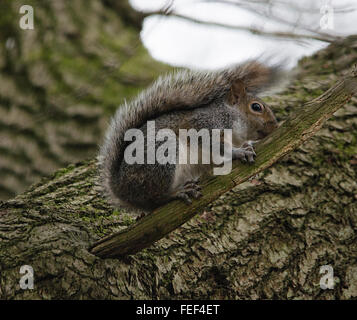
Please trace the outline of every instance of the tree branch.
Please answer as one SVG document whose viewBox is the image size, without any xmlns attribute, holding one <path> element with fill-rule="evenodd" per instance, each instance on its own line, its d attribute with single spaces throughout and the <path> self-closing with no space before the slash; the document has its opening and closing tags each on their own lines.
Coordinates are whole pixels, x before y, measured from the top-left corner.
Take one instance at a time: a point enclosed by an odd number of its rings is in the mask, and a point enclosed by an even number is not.
<svg viewBox="0 0 357 320">
<path fill-rule="evenodd" d="M 232 188 L 242 183 L 263 170 L 269 167 L 284 156 L 298 147 L 317 132 L 325 121 L 337 110 L 343 106 L 357 91 L 357 67 L 350 73 L 319 97 L 304 105 L 287 119 L 275 132 L 260 142 L 256 148 L 258 156 L 255 163 L 251 165 L 234 162 L 232 172 L 226 176 L 212 177 L 202 183 L 202 198 L 193 201 L 192 205 L 188 206 L 179 201 L 174 201 L 156 210 L 135 224 L 120 232 L 106 237 L 95 244 L 91 249 L 92 253 L 102 258 L 119 257 L 135 253 L 149 246 L 186 222 L 195 215 L 203 210 L 207 205 Z"/>
<path fill-rule="evenodd" d="M 278 22 L 286 25 L 295 29 L 297 28 L 301 30 L 305 30 L 311 34 L 308 36 L 314 35 L 319 38 L 328 40 L 329 42 L 338 40 L 340 37 L 324 32 L 314 29 L 307 25 L 299 23 L 299 18 L 295 21 L 290 19 L 286 19 L 281 16 L 277 15 L 272 8 L 273 3 L 265 1 L 257 1 L 253 2 L 249 1 L 242 1 L 234 2 L 223 0 L 202 0 L 203 3 L 214 3 L 223 4 L 229 6 L 237 7 L 257 15 L 261 15 L 265 19 Z M 320 8 L 314 10 L 312 9 L 308 10 L 300 7 L 296 7 L 293 3 L 281 3 L 281 5 L 289 5 L 291 10 L 295 11 L 301 15 L 305 12 L 311 13 L 315 10 L 315 14 L 320 12 Z M 338 10 L 334 7 L 334 14 Z M 286 34 L 295 34 L 292 30 L 291 32 Z M 274 6 L 275 4 L 279 5 L 280 4 L 274 1 Z M 302 34 L 300 35 L 303 37 L 306 35 Z M 354 10 L 351 8 L 347 8 L 347 9 Z M 260 10 L 259 6 L 262 7 Z"/>
<path fill-rule="evenodd" d="M 270 31 L 272 32 L 262 30 L 258 28 L 245 26 L 233 25 L 215 22 L 199 20 L 188 16 L 172 12 L 153 11 L 155 12 L 145 13 L 145 16 L 158 15 L 168 16 L 175 17 L 181 19 L 198 24 L 202 24 L 217 27 L 235 30 L 248 32 L 255 35 L 270 37 L 275 38 L 280 38 L 288 40 L 305 40 L 309 39 L 321 41 L 330 43 L 341 39 L 341 37 L 324 34 L 301 34 L 292 32 Z"/>
</svg>

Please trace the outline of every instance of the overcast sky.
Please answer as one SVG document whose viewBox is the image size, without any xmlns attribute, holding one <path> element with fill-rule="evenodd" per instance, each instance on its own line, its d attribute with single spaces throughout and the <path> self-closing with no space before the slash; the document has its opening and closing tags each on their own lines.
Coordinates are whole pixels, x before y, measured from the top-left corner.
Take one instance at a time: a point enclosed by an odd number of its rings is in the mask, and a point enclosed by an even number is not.
<svg viewBox="0 0 357 320">
<path fill-rule="evenodd" d="M 177 66 L 184 66 L 194 68 L 215 68 L 222 67 L 231 63 L 238 62 L 263 55 L 275 56 L 279 59 L 288 58 L 290 67 L 295 65 L 298 59 L 304 55 L 308 55 L 326 46 L 327 43 L 314 40 L 299 44 L 293 40 L 277 40 L 254 35 L 248 32 L 231 30 L 222 28 L 195 24 L 175 17 L 151 16 L 145 19 L 141 35 L 144 44 L 155 59 Z M 213 3 L 204 3 L 198 0 L 175 0 L 174 5 L 175 12 L 199 19 L 223 23 L 233 25 L 250 26 L 261 28 L 271 31 L 292 31 L 287 26 L 262 17 L 250 11 L 228 5 Z M 347 4 L 348 11 L 342 13 L 334 12 L 333 17 L 333 30 L 323 30 L 338 35 L 357 34 L 357 0 L 345 0 L 290 0 L 289 3 L 295 4 L 303 10 L 303 14 L 298 15 L 296 10 L 287 9 L 283 6 L 273 7 L 274 12 L 280 16 L 294 23 L 297 18 L 310 28 L 320 28 L 320 22 L 323 16 L 319 9 L 328 3 L 333 9 Z M 135 9 L 142 11 L 151 11 L 161 9 L 168 0 L 129 0 Z"/>
</svg>

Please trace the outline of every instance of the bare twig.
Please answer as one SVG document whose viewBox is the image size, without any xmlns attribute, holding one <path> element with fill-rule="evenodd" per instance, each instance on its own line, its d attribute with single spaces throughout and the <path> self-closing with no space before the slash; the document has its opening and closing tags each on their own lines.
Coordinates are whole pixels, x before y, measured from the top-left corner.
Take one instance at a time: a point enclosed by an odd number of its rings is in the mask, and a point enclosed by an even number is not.
<svg viewBox="0 0 357 320">
<path fill-rule="evenodd" d="M 271 1 L 259 1 L 258 6 L 263 9 L 258 9 L 256 5 L 253 5 L 258 2 L 244 1 L 238 1 L 234 2 L 225 0 L 200 0 L 204 3 L 216 3 L 225 5 L 230 6 L 238 7 L 254 14 L 262 16 L 268 20 L 277 22 L 288 26 L 297 29 L 304 30 L 319 37 L 328 39 L 331 41 L 335 41 L 339 39 L 339 37 L 310 27 L 300 22 L 302 15 L 305 13 L 303 8 L 294 6 L 293 3 L 289 3 L 289 9 L 294 12 L 298 13 L 299 15 L 298 19 L 294 20 L 286 19 L 274 13 L 272 9 L 273 5 L 280 5 L 284 4 L 277 1 L 269 2 Z M 311 11 L 315 11 L 316 13 L 320 13 L 319 9 L 317 10 L 312 10 L 308 11 L 311 15 Z"/>
<path fill-rule="evenodd" d="M 172 12 L 168 14 L 164 12 L 160 11 L 153 11 L 155 12 L 146 13 L 145 16 L 158 15 L 163 15 L 167 16 L 174 17 L 198 24 L 213 26 L 223 28 L 234 30 L 247 32 L 251 33 L 255 35 L 263 36 L 275 38 L 279 38 L 287 40 L 309 40 L 307 39 L 317 40 L 330 43 L 340 39 L 340 37 L 333 36 L 325 34 L 300 34 L 292 32 L 271 31 L 265 31 L 261 29 L 253 27 L 245 26 L 232 25 L 221 23 L 209 21 L 200 20 L 195 18 L 180 14 Z"/>
</svg>

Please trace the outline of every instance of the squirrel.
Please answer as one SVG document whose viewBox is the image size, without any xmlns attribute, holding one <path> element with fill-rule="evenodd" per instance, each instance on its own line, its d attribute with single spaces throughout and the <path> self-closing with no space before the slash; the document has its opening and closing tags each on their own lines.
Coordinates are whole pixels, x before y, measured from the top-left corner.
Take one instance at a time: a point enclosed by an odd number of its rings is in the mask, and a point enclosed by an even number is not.
<svg viewBox="0 0 357 320">
<path fill-rule="evenodd" d="M 150 87 L 142 92 L 129 103 L 125 102 L 116 112 L 111 122 L 98 156 L 100 178 L 103 189 L 112 204 L 116 206 L 126 206 L 143 211 L 150 211 L 174 199 L 180 199 L 189 204 L 191 200 L 201 196 L 199 180 L 213 166 L 198 164 L 157 163 L 129 164 L 124 160 L 124 152 L 129 143 L 124 139 L 126 131 L 133 128 L 141 130 L 145 138 L 145 156 L 148 148 L 148 121 L 155 121 L 156 129 L 167 128 L 177 133 L 181 129 L 232 129 L 231 159 L 239 159 L 243 161 L 254 162 L 255 152 L 251 141 L 261 140 L 279 126 L 271 109 L 257 95 L 275 86 L 282 78 L 282 70 L 280 65 L 269 66 L 256 60 L 249 61 L 223 69 L 209 72 L 184 70 L 161 77 Z M 164 142 L 156 140 L 155 145 L 156 149 Z"/>
</svg>

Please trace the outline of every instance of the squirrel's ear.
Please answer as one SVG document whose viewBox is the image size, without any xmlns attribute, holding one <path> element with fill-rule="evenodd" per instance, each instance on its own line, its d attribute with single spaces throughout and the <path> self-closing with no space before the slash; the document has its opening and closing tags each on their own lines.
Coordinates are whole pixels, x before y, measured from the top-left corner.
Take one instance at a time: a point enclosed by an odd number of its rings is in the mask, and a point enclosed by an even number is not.
<svg viewBox="0 0 357 320">
<path fill-rule="evenodd" d="M 242 101 L 242 100 L 246 95 L 246 87 L 243 81 L 241 80 L 237 80 L 235 81 L 234 81 L 231 87 L 228 98 L 228 103 L 232 105 L 236 104 Z"/>
<path fill-rule="evenodd" d="M 282 70 L 283 65 L 268 66 L 261 63 L 257 61 L 251 61 L 242 66 L 241 81 L 245 84 L 247 92 L 254 95 L 258 94 L 271 89 L 280 85 L 283 81 L 287 74 Z"/>
</svg>

